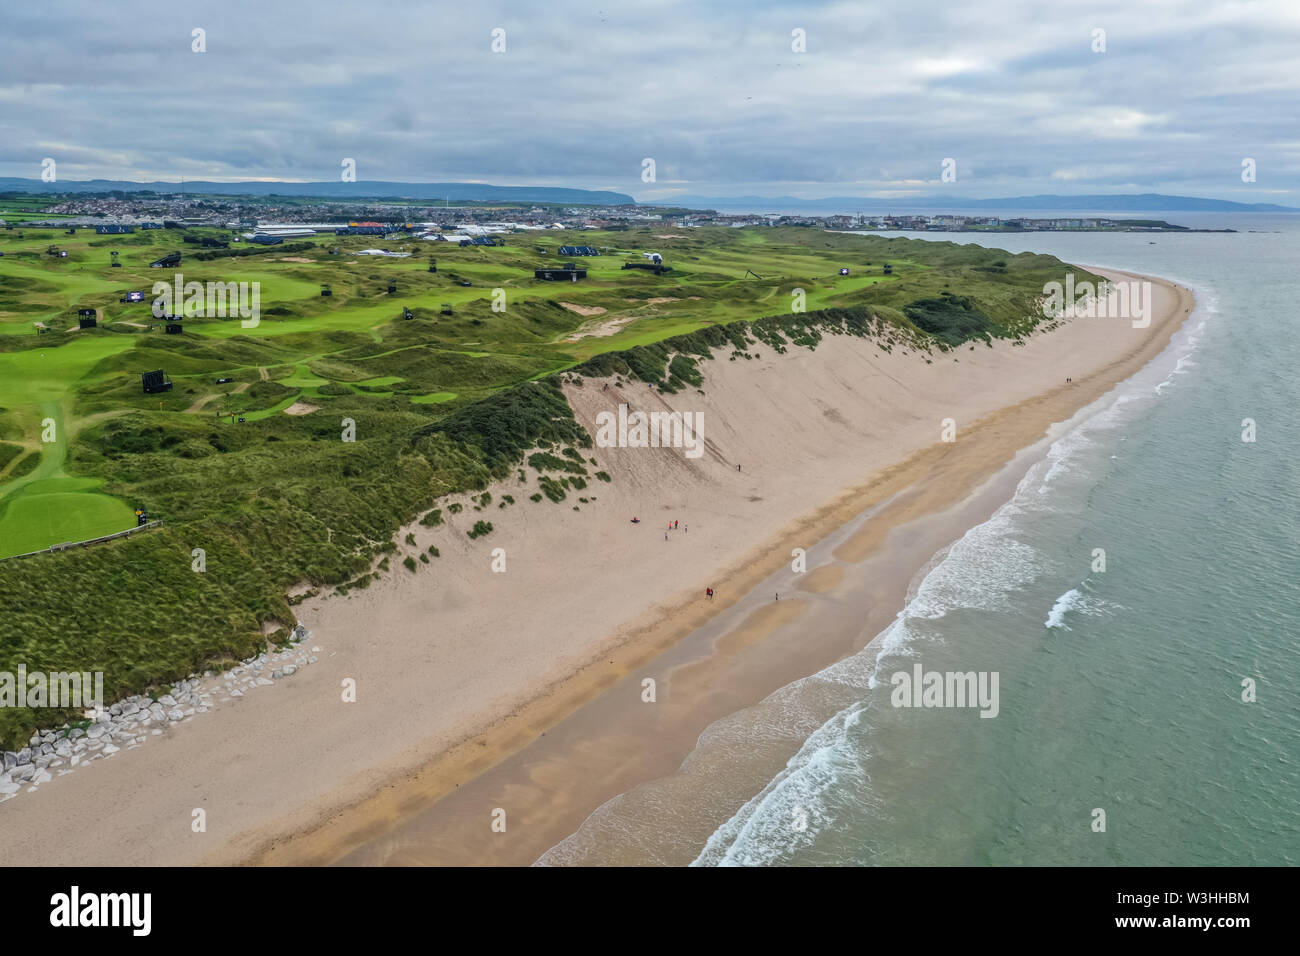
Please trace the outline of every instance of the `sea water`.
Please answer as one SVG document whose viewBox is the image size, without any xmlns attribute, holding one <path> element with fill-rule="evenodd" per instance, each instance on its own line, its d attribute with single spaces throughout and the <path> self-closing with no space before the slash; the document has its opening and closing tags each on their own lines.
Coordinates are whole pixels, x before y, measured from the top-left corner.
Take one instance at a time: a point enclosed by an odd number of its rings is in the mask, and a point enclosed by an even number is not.
<svg viewBox="0 0 1300 956">
<path fill-rule="evenodd" d="M 1063 427 L 998 511 L 932 559 L 895 622 L 859 653 L 709 727 L 682 769 L 736 788 L 735 756 L 784 744 L 794 755 L 776 776 L 753 780 L 703 845 L 689 848 L 698 865 L 920 864 L 1233 865 L 1300 863 L 1300 587 L 1300 281 L 1300 217 L 1251 215 L 1185 224 L 1242 229 L 1232 234 L 926 234 L 930 241 L 977 241 L 1016 252 L 1046 252 L 1070 262 L 1164 276 L 1194 289 L 1195 312 L 1163 356 Z M 996 675 L 999 701 L 992 720 L 973 707 L 896 706 L 894 676 L 917 666 L 941 674 Z M 615 799 L 540 862 L 599 861 L 598 844 L 617 839 L 620 801 Z"/>
</svg>

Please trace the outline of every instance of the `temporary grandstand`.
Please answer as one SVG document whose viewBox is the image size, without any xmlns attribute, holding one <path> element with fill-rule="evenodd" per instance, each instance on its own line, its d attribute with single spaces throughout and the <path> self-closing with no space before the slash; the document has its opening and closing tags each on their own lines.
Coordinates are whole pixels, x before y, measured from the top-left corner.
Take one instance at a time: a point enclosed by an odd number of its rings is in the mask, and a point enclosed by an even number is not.
<svg viewBox="0 0 1300 956">
<path fill-rule="evenodd" d="M 560 267 L 542 268 L 535 269 L 535 278 L 540 280 L 553 281 L 568 281 L 575 282 L 579 279 L 586 279 L 588 269 L 580 267 L 575 263 L 564 263 Z"/>
</svg>

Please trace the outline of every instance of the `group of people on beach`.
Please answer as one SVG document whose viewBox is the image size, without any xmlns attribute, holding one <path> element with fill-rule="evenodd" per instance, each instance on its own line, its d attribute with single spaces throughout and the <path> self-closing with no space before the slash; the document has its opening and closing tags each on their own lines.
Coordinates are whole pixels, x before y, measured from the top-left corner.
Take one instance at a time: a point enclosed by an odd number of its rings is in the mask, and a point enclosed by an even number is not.
<svg viewBox="0 0 1300 956">
<path fill-rule="evenodd" d="M 668 541 L 668 532 L 680 528 L 685 532 L 689 531 L 689 525 L 682 526 L 679 520 L 674 520 L 668 523 L 664 538 Z M 714 589 L 711 587 L 706 587 L 706 597 L 711 600 L 714 596 Z M 640 518 L 635 516 L 630 519 L 631 523 L 640 524 Z"/>
<path fill-rule="evenodd" d="M 689 532 L 689 525 L 681 526 L 680 520 L 675 520 L 668 523 L 666 532 L 665 533 L 665 540 L 667 540 L 668 536 L 667 532 L 675 530 L 680 527 L 685 532 Z M 630 523 L 637 524 L 641 523 L 639 517 L 633 516 L 630 520 Z"/>
</svg>

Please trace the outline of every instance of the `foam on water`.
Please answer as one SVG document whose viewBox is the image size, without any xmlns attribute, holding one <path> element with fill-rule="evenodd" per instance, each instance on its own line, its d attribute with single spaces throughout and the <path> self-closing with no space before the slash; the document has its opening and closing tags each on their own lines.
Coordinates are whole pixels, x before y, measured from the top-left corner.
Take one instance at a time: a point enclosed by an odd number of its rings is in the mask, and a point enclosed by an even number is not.
<svg viewBox="0 0 1300 956">
<path fill-rule="evenodd" d="M 1064 622 L 1066 614 L 1077 606 L 1083 599 L 1083 593 L 1076 588 L 1068 591 L 1057 599 L 1050 611 L 1044 624 L 1045 628 L 1061 628 L 1065 626 Z"/>
</svg>

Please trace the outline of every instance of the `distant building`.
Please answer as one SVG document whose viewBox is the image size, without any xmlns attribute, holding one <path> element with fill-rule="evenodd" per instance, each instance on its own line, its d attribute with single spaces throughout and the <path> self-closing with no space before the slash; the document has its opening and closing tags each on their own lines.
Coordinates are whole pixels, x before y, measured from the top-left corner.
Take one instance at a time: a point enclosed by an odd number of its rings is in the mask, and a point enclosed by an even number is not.
<svg viewBox="0 0 1300 956">
<path fill-rule="evenodd" d="M 392 230 L 387 225 L 375 222 L 350 222 L 347 226 L 336 229 L 336 234 L 341 235 L 385 235 Z"/>
<path fill-rule="evenodd" d="M 177 252 L 163 257 L 151 263 L 151 268 L 172 268 L 181 265 L 182 257 L 181 253 Z"/>
<path fill-rule="evenodd" d="M 282 236 L 263 233 L 257 233 L 250 238 L 250 241 L 258 244 L 269 245 L 282 244 L 284 240 Z"/>
<path fill-rule="evenodd" d="M 304 238 L 316 236 L 317 230 L 309 227 L 289 226 L 266 226 L 254 230 L 257 235 L 277 236 L 281 238 Z"/>
</svg>

